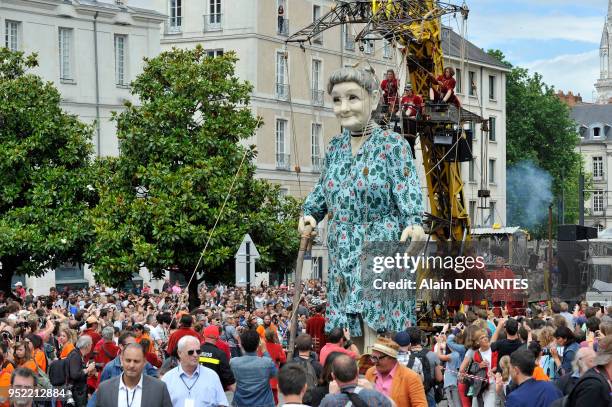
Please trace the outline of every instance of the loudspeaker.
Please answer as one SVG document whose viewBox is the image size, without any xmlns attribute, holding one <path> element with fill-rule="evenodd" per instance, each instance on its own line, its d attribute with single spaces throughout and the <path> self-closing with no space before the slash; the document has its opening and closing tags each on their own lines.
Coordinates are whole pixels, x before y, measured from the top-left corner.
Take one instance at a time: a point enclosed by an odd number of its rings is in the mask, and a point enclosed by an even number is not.
<svg viewBox="0 0 612 407">
<path fill-rule="evenodd" d="M 472 147 L 473 135 L 471 130 L 460 130 L 462 129 L 452 132 L 451 133 L 452 139 L 451 148 L 448 149 L 451 150 L 446 157 L 444 161 L 455 162 L 453 161 L 462 162 L 468 162 L 473 160 Z M 465 132 L 465 138 L 462 138 L 462 131 Z M 457 142 L 457 138 L 460 138 L 458 144 Z"/>
<path fill-rule="evenodd" d="M 592 239 L 596 239 L 598 235 L 597 229 L 593 227 L 582 226 L 580 225 L 568 224 L 566 225 L 558 225 L 557 232 L 557 237 L 558 241 L 571 241 Z"/>
</svg>

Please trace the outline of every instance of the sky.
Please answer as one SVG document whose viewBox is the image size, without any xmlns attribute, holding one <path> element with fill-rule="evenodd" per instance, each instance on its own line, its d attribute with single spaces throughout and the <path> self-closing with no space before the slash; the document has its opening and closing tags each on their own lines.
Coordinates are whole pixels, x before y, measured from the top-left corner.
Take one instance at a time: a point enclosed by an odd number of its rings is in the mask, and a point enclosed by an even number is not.
<svg viewBox="0 0 612 407">
<path fill-rule="evenodd" d="M 541 73 L 546 83 L 566 92 L 570 90 L 583 96 L 584 101 L 592 101 L 594 94 L 593 85 L 599 76 L 599 45 L 606 16 L 608 0 L 466 0 L 470 12 L 467 24 L 467 39 L 485 50 L 491 48 L 502 50 L 508 59 L 513 65 L 527 68 L 531 71 Z M 129 0 L 128 5 L 150 8 L 154 0 Z M 458 32 L 460 27 L 459 19 L 448 17 L 443 22 Z M 444 0 L 459 5 L 462 0 Z M 231 4 L 231 0 L 227 0 L 225 5 Z"/>
<path fill-rule="evenodd" d="M 608 7 L 608 0 L 466 0 L 470 11 L 467 26 L 467 39 L 483 49 L 500 49 L 513 65 L 527 68 L 532 72 L 539 72 L 547 84 L 554 85 L 556 90 L 571 91 L 582 94 L 584 101 L 592 101 L 594 96 L 594 83 L 599 77 L 599 47 Z M 455 31 L 459 25 L 452 19 Z"/>
</svg>

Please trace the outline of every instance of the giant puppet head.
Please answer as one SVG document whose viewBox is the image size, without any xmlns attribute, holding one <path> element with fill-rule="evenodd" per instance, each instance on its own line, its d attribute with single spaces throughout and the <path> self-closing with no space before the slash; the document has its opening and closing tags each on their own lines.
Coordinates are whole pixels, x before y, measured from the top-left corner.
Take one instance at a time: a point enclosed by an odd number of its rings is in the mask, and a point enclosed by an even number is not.
<svg viewBox="0 0 612 407">
<path fill-rule="evenodd" d="M 379 107 L 380 95 L 379 84 L 373 73 L 367 70 L 354 68 L 342 68 L 333 72 L 329 79 L 327 90 L 333 101 L 333 111 L 340 121 L 341 126 L 354 132 L 359 132 L 364 130 L 373 116 L 373 112 Z"/>
</svg>

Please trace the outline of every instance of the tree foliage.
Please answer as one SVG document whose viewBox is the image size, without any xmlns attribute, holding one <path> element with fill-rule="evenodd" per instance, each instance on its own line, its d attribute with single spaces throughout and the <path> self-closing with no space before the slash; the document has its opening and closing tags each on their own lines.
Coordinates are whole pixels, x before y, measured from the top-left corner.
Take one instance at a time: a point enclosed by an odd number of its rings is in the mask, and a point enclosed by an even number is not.
<svg viewBox="0 0 612 407">
<path fill-rule="evenodd" d="M 258 271 L 287 271 L 295 258 L 299 241 L 295 227 L 299 209 L 296 200 L 281 197 L 279 188 L 255 177 L 255 148 L 243 146 L 240 142 L 253 135 L 260 123 L 248 106 L 253 86 L 239 80 L 234 73 L 236 58 L 232 53 L 218 58 L 208 57 L 200 46 L 192 50 L 173 49 L 145 62 L 144 72 L 132 83 L 132 92 L 142 101 L 140 106 L 128 104 L 124 112 L 115 116 L 120 146 L 120 157 L 107 159 L 99 177 L 100 205 L 91 213 L 96 232 L 96 240 L 89 253 L 96 278 L 111 285 L 128 280 L 144 266 L 157 278 L 163 277 L 167 269 L 177 272 L 189 280 L 208 241 L 199 270 L 204 273 L 190 283 L 190 302 L 196 299 L 197 284 L 203 281 L 232 280 L 234 275 L 234 255 L 245 233 L 250 233 L 261 255 Z"/>
<path fill-rule="evenodd" d="M 0 262 L 2 266 L 0 288 L 9 293 L 13 274 L 39 276 L 64 262 L 82 262 L 81 256 L 92 237 L 92 228 L 87 222 L 87 212 L 96 199 L 91 183 L 90 165 L 92 128 L 61 109 L 59 91 L 52 85 L 27 71 L 37 66 L 36 54 L 26 56 L 21 52 L 12 52 L 5 48 L 0 48 Z"/>
<path fill-rule="evenodd" d="M 506 65 L 512 71 L 507 74 L 506 89 L 507 136 L 506 151 L 507 166 L 511 167 L 525 161 L 531 162 L 548 173 L 552 178 L 552 193 L 555 199 L 565 196 L 565 223 L 575 222 L 578 217 L 578 201 L 577 186 L 582 160 L 581 156 L 576 150 L 579 140 L 574 121 L 571 119 L 569 107 L 558 99 L 552 86 L 546 84 L 539 73 L 530 73 L 527 69 L 513 66 L 506 59 L 502 51 L 489 49 L 488 53 Z M 520 226 L 520 217 L 521 202 L 513 201 L 513 196 L 508 196 L 508 220 L 513 219 Z M 542 207 L 542 222 L 529 230 L 537 236 L 546 236 L 548 207 Z M 556 211 L 556 202 L 551 202 L 554 206 Z"/>
</svg>

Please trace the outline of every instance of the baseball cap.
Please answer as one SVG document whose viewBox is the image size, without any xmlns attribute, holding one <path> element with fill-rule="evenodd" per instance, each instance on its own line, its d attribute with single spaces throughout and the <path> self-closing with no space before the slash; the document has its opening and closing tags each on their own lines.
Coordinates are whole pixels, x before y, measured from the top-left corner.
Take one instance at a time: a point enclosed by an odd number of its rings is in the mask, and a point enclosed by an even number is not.
<svg viewBox="0 0 612 407">
<path fill-rule="evenodd" d="M 219 338 L 219 330 L 218 326 L 212 325 L 210 325 L 206 327 L 203 332 L 204 336 L 210 338 Z"/>
<path fill-rule="evenodd" d="M 395 336 L 393 340 L 400 346 L 406 346 L 410 345 L 410 335 L 405 331 L 399 331 Z"/>
</svg>

